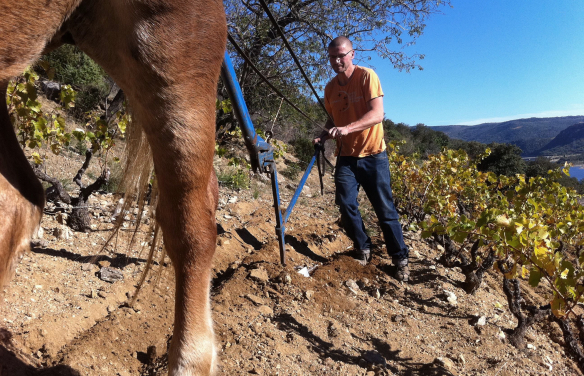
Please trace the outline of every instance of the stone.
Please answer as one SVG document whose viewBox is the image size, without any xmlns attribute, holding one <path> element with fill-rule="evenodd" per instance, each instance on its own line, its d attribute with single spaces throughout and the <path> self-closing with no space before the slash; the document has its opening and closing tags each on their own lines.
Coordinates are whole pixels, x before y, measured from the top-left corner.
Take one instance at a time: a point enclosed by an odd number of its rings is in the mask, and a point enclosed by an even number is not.
<svg viewBox="0 0 584 376">
<path fill-rule="evenodd" d="M 258 308 L 258 312 L 264 316 L 269 316 L 269 317 L 273 316 L 273 312 L 274 313 L 272 308 L 266 305 L 263 305 Z"/>
<path fill-rule="evenodd" d="M 457 357 L 457 361 L 461 364 L 463 365 L 466 364 L 466 361 L 463 355 L 464 354 L 459 354 Z"/>
<path fill-rule="evenodd" d="M 59 212 L 56 216 L 56 220 L 59 224 L 64 225 L 67 223 L 68 215 L 64 213 Z"/>
<path fill-rule="evenodd" d="M 93 264 L 89 263 L 85 263 L 81 265 L 81 270 L 84 271 L 91 271 L 93 268 Z"/>
<path fill-rule="evenodd" d="M 451 372 L 455 369 L 455 366 L 453 362 L 449 358 L 443 357 L 439 357 L 434 359 L 433 363 L 438 365 L 442 367 L 448 371 Z"/>
<path fill-rule="evenodd" d="M 266 270 L 262 269 L 253 269 L 249 274 L 249 278 L 255 281 L 264 283 L 269 281 L 269 278 Z"/>
<path fill-rule="evenodd" d="M 100 270 L 100 279 L 105 281 L 108 282 L 113 283 L 117 281 L 120 281 L 124 279 L 123 273 L 121 271 L 108 267 L 102 267 Z"/>
<path fill-rule="evenodd" d="M 444 290 L 444 294 L 446 298 L 446 300 L 449 304 L 454 306 L 455 305 L 457 304 L 457 299 L 456 295 L 452 292 L 447 290 Z"/>
<path fill-rule="evenodd" d="M 405 318 L 401 315 L 399 314 L 392 316 L 392 321 L 398 323 L 402 322 L 404 319 Z"/>
<path fill-rule="evenodd" d="M 482 316 L 478 317 L 475 317 L 473 321 L 473 325 L 476 326 L 482 326 L 486 325 L 486 316 Z"/>
<path fill-rule="evenodd" d="M 57 227 L 53 230 L 53 234 L 57 239 L 62 240 L 67 240 L 71 238 L 72 234 L 71 235 L 71 230 L 66 226 L 59 226 L 61 227 Z"/>
<path fill-rule="evenodd" d="M 376 364 L 386 366 L 386 362 L 385 358 L 378 352 L 369 350 L 371 351 L 366 351 L 363 357 L 368 363 Z"/>
<path fill-rule="evenodd" d="M 258 305 L 263 305 L 264 303 L 263 299 L 255 295 L 249 294 L 247 294 L 246 297 L 248 299 L 254 303 L 254 304 L 260 306 Z"/>
<path fill-rule="evenodd" d="M 350 279 L 346 281 L 345 284 L 354 294 L 357 294 L 360 289 L 359 288 L 359 287 L 355 281 L 351 279 Z"/>
<path fill-rule="evenodd" d="M 107 308 L 107 312 L 110 313 L 114 312 L 116 308 L 114 307 L 116 306 L 110 305 Z"/>
<path fill-rule="evenodd" d="M 281 272 L 278 277 L 278 282 L 285 284 L 289 284 L 292 282 L 292 278 L 291 277 L 288 273 L 284 272 Z"/>
<path fill-rule="evenodd" d="M 306 299 L 310 300 L 314 294 L 314 291 L 310 290 L 306 290 L 308 291 L 305 291 L 305 295 Z"/>
</svg>

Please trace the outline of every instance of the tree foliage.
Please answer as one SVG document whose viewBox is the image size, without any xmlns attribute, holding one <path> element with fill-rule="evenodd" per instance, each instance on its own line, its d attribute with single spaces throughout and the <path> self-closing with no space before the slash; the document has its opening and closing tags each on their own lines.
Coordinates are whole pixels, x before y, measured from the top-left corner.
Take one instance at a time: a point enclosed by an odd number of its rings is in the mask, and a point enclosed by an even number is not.
<svg viewBox="0 0 584 376">
<path fill-rule="evenodd" d="M 334 37 L 344 35 L 351 39 L 357 52 L 357 62 L 369 59 L 373 54 L 388 60 L 396 68 L 406 70 L 421 68 L 418 62 L 424 56 L 407 51 L 406 47 L 412 45 L 423 32 L 429 15 L 439 12 L 440 7 L 449 5 L 449 0 L 284 0 L 272 0 L 267 2 L 277 21 L 293 48 L 311 80 L 321 88 L 331 76 L 327 55 L 327 46 Z M 229 32 L 250 58 L 275 85 L 293 100 L 304 101 L 303 106 L 320 111 L 311 98 L 311 94 L 276 30 L 257 1 L 237 0 L 225 0 Z M 267 109 L 278 108 L 280 101 L 241 58 L 231 52 L 248 108 L 254 114 L 265 114 Z M 284 104 L 282 111 L 291 116 L 288 106 Z"/>
<path fill-rule="evenodd" d="M 41 64 L 43 63 L 51 68 L 48 70 L 37 69 L 37 72 L 60 83 L 70 85 L 77 91 L 76 106 L 71 109 L 72 113 L 78 118 L 82 119 L 86 112 L 96 109 L 99 104 L 103 102 L 109 91 L 109 80 L 107 75 L 102 68 L 84 53 L 75 46 L 65 44 L 41 58 Z"/>
</svg>

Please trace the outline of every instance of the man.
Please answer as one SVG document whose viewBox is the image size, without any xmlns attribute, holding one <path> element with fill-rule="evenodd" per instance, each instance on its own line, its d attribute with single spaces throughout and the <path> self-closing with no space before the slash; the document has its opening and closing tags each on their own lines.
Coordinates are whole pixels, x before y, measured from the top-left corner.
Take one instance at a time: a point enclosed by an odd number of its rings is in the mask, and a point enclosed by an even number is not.
<svg viewBox="0 0 584 376">
<path fill-rule="evenodd" d="M 371 239 L 367 234 L 358 207 L 357 196 L 361 185 L 374 208 L 381 226 L 388 251 L 396 268 L 396 279 L 407 282 L 409 278 L 408 257 L 409 251 L 404 242 L 399 217 L 394 206 L 390 184 L 390 174 L 382 123 L 384 117 L 383 104 L 383 94 L 378 77 L 373 70 L 353 65 L 355 53 L 350 40 L 343 36 L 335 38 L 329 45 L 328 52 L 331 66 L 337 75 L 325 87 L 325 105 L 334 122 L 329 120 L 320 136 L 315 139 L 314 143 L 323 142 L 330 138 L 335 138 L 337 142 L 337 163 L 335 176 L 336 190 L 336 202 L 339 206 L 343 225 L 348 235 L 353 240 L 358 262 L 365 266 L 370 259 Z"/>
</svg>

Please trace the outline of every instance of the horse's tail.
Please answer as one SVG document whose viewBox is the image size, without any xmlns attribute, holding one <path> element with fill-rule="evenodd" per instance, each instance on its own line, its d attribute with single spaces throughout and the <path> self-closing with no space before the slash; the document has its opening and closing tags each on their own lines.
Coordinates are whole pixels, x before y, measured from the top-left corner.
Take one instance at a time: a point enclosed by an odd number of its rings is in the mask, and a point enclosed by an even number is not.
<svg viewBox="0 0 584 376">
<path fill-rule="evenodd" d="M 156 179 L 154 173 L 152 152 L 145 134 L 139 123 L 132 121 L 127 128 L 126 139 L 126 144 L 122 161 L 124 167 L 122 178 L 118 187 L 118 193 L 122 193 L 124 197 L 121 206 L 116 209 L 119 213 L 116 218 L 113 231 L 103 247 L 104 249 L 114 238 L 118 236 L 123 224 L 125 215 L 134 204 L 138 207 L 135 227 L 127 248 L 129 252 L 136 240 L 137 234 L 143 219 L 144 208 L 147 200 L 147 195 L 150 195 L 150 205 L 153 209 L 152 213 L 153 219 L 148 230 L 148 234 L 153 234 L 150 243 L 150 247 L 146 264 L 139 283 L 130 304 L 133 305 L 152 265 L 155 252 L 160 246 L 162 237 L 160 227 L 155 220 L 158 197 L 158 191 L 156 187 Z M 160 265 L 165 257 L 164 250 L 160 257 Z"/>
</svg>

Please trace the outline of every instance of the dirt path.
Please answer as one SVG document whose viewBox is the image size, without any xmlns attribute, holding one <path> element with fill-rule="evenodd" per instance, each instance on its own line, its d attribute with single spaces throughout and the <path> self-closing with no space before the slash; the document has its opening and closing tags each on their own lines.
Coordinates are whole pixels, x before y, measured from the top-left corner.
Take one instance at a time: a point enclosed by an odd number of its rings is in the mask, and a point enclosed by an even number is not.
<svg viewBox="0 0 584 376">
<path fill-rule="evenodd" d="M 553 326 L 537 327 L 527 332 L 528 349 L 519 351 L 506 342 L 505 331 L 515 327 L 515 321 L 509 312 L 496 275 L 488 275 L 484 286 L 473 296 L 466 295 L 460 286 L 464 276 L 459 271 L 444 268 L 435 261 L 438 253 L 415 233 L 406 233 L 406 242 L 411 248 L 412 282 L 406 285 L 398 283 L 391 277 L 391 261 L 387 256 L 369 206 L 364 202 L 363 212 L 371 226 L 375 245 L 372 264 L 362 267 L 350 257 L 350 242 L 338 226 L 338 211 L 334 208 L 331 181 L 327 177 L 324 197 L 317 193 L 318 182 L 311 176 L 308 189 L 294 211 L 287 230 L 288 266 L 280 267 L 269 184 L 255 179 L 252 189 L 239 192 L 221 189 L 220 207 L 217 213 L 219 236 L 215 258 L 212 297 L 214 319 L 220 358 L 220 374 L 227 375 L 516 375 L 580 375 L 577 367 L 563 352 L 558 328 Z M 114 254 L 106 252 L 93 259 L 108 235 L 110 214 L 117 202 L 114 196 L 101 194 L 93 200 L 96 229 L 88 234 L 74 233 L 70 239 L 64 239 L 59 208 L 49 207 L 42 223 L 44 240 L 21 260 L 15 277 L 4 290 L 0 312 L 0 376 L 57 375 L 161 375 L 166 373 L 166 350 L 172 331 L 173 303 L 172 267 L 164 262 L 157 264 L 133 309 L 127 306 L 143 267 L 149 233 L 141 233 L 136 245 L 126 253 L 128 231 L 123 231 Z M 112 283 L 101 280 L 99 269 L 109 267 L 122 272 L 124 280 Z M 294 267 L 316 267 L 310 277 L 301 276 Z M 284 201 L 292 196 L 292 189 L 282 188 Z M 455 293 L 456 302 L 447 301 L 447 292 Z M 475 323 L 484 316 L 484 325 Z"/>
</svg>

